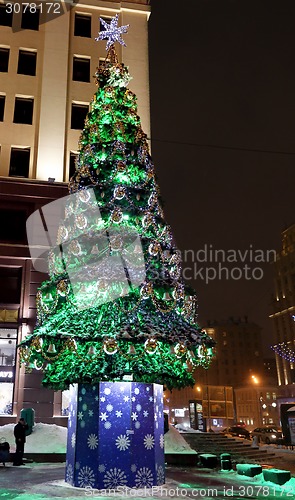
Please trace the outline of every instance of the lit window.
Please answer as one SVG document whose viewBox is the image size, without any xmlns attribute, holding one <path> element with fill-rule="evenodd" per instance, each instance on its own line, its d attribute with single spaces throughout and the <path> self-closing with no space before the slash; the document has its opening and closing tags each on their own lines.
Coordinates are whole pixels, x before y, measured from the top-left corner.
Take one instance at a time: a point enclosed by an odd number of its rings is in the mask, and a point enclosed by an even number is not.
<svg viewBox="0 0 295 500">
<path fill-rule="evenodd" d="M 90 58 L 86 58 L 78 57 L 74 56 L 73 61 L 73 81 L 88 82 L 86 83 L 90 82 Z"/>
<path fill-rule="evenodd" d="M 25 124 L 32 124 L 33 117 L 33 113 L 34 101 L 32 98 L 24 98 L 16 97 L 15 100 L 14 118 L 13 121 L 14 123 Z"/>
<path fill-rule="evenodd" d="M 75 15 L 74 36 L 86 37 L 91 38 L 91 16 L 87 15 L 81 14 L 76 13 Z"/>
<path fill-rule="evenodd" d="M 23 177 L 27 178 L 29 173 L 30 152 L 30 148 L 11 148 L 11 150 L 9 176 L 16 177 Z"/>
<path fill-rule="evenodd" d="M 19 50 L 18 66 L 17 73 L 26 75 L 35 76 L 36 74 L 36 68 L 37 52 L 33 51 Z"/>
</svg>

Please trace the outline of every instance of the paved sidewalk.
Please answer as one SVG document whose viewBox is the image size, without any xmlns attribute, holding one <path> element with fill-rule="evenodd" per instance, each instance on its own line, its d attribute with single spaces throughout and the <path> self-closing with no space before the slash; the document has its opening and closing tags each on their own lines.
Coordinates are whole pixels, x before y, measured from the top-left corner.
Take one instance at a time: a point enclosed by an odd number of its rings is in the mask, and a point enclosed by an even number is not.
<svg viewBox="0 0 295 500">
<path fill-rule="evenodd" d="M 144 498 L 153 498 L 157 500 L 168 498 L 204 498 L 208 500 L 232 498 L 266 498 L 270 500 L 294 498 L 295 491 L 270 484 L 264 485 L 257 480 L 238 476 L 236 472 L 223 472 L 207 469 L 166 467 L 166 484 L 152 489 L 140 490 L 125 488 L 117 492 L 105 490 L 85 490 L 72 487 L 64 482 L 64 464 L 34 464 L 17 467 L 8 464 L 5 468 L 0 465 L 0 499 L 7 500 L 48 500 L 84 498 L 91 498 L 102 499 L 112 497 L 137 500 Z"/>
</svg>

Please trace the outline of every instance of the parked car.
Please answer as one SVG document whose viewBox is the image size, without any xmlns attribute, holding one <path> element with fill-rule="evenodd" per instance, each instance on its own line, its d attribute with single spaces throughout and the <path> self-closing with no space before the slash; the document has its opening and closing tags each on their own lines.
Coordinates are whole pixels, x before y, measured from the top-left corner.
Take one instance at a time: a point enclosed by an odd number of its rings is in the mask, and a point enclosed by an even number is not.
<svg viewBox="0 0 295 500">
<path fill-rule="evenodd" d="M 254 429 L 251 433 L 251 437 L 257 436 L 258 440 L 258 442 L 261 442 L 267 444 L 273 443 L 277 443 L 282 440 L 282 433 L 277 427 L 273 426 L 263 426 L 265 427 L 261 427 Z"/>
<path fill-rule="evenodd" d="M 232 436 L 236 437 L 240 437 L 246 439 L 251 439 L 249 431 L 243 427 L 239 426 L 231 426 L 233 427 L 228 427 L 223 430 L 223 432 Z"/>
</svg>

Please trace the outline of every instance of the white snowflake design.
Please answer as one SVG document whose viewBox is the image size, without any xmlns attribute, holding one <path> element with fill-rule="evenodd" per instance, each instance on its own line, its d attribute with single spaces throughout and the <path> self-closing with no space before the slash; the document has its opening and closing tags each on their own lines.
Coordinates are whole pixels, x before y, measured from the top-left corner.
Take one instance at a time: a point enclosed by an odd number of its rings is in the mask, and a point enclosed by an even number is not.
<svg viewBox="0 0 295 500">
<path fill-rule="evenodd" d="M 142 408 L 140 404 L 138 404 L 136 405 L 136 409 L 139 413 L 140 412 Z"/>
<path fill-rule="evenodd" d="M 151 434 L 147 434 L 144 438 L 144 445 L 147 450 L 149 450 L 153 448 L 154 446 L 154 438 Z"/>
<path fill-rule="evenodd" d="M 130 398 L 128 397 L 130 396 L 124 396 L 124 402 L 128 402 Z"/>
<path fill-rule="evenodd" d="M 89 410 L 88 413 L 89 417 L 92 417 L 93 415 L 93 410 Z"/>
<path fill-rule="evenodd" d="M 80 469 L 80 462 L 76 462 L 75 465 L 75 469 L 78 470 Z"/>
<path fill-rule="evenodd" d="M 110 429 L 112 425 L 111 422 L 108 421 L 104 423 L 105 430 L 106 429 Z"/>
<path fill-rule="evenodd" d="M 131 398 L 132 402 L 135 402 L 136 400 L 136 398 L 134 396 Z"/>
<path fill-rule="evenodd" d="M 135 421 L 137 420 L 138 416 L 136 412 L 132 412 L 131 417 L 132 420 Z"/>
<path fill-rule="evenodd" d="M 104 394 L 109 395 L 111 393 L 111 389 L 109 388 L 105 388 L 104 390 Z"/>
<path fill-rule="evenodd" d="M 162 466 L 158 466 L 160 467 L 157 467 L 157 485 L 161 485 L 165 483 L 165 475 L 164 468 Z"/>
<path fill-rule="evenodd" d="M 94 434 L 93 433 L 89 435 L 87 441 L 88 447 L 92 450 L 96 449 L 98 445 L 98 437 Z"/>
<path fill-rule="evenodd" d="M 98 401 L 99 398 L 97 394 L 95 397 L 95 401 Z"/>
<path fill-rule="evenodd" d="M 78 476 L 78 481 L 79 487 L 83 488 L 87 487 L 91 486 L 92 488 L 95 482 L 95 478 L 93 470 L 88 466 L 85 466 L 80 469 Z"/>
<path fill-rule="evenodd" d="M 110 404 L 109 403 L 106 407 L 106 409 L 109 413 L 110 412 L 113 410 L 113 406 Z"/>
<path fill-rule="evenodd" d="M 150 403 L 151 402 L 153 401 L 153 397 L 151 395 L 149 398 Z"/>
<path fill-rule="evenodd" d="M 137 468 L 136 464 L 132 464 L 131 467 L 131 472 L 135 473 L 137 469 Z"/>
<path fill-rule="evenodd" d="M 66 473 L 66 482 L 71 483 L 69 484 L 73 485 L 73 482 L 74 472 L 72 464 L 70 464 L 67 466 Z"/>
<path fill-rule="evenodd" d="M 138 429 L 139 429 L 141 425 L 139 421 L 136 421 L 135 424 L 135 428 Z"/>
<path fill-rule="evenodd" d="M 145 410 L 143 413 L 144 418 L 145 417 L 148 417 L 149 413 L 149 412 Z"/>
<path fill-rule="evenodd" d="M 130 438 L 126 435 L 119 435 L 116 440 L 116 444 L 117 448 L 121 451 L 124 451 L 128 449 L 131 443 L 130 442 Z"/>
<path fill-rule="evenodd" d="M 80 411 L 78 414 L 78 420 L 82 420 L 84 415 L 83 412 Z"/>
<path fill-rule="evenodd" d="M 106 469 L 105 465 L 104 464 L 100 464 L 98 467 L 98 469 L 100 473 L 104 473 Z"/>
<path fill-rule="evenodd" d="M 116 417 L 120 418 L 122 415 L 122 411 L 117 410 L 116 413 Z"/>
<path fill-rule="evenodd" d="M 163 450 L 165 439 L 164 441 L 164 436 L 162 433 L 160 436 L 160 446 Z"/>
<path fill-rule="evenodd" d="M 124 486 L 127 482 L 127 478 L 124 472 L 120 469 L 115 467 L 116 468 L 112 468 L 108 471 L 106 473 L 103 480 L 105 488 L 108 488 L 113 489 L 119 486 Z"/>
<path fill-rule="evenodd" d="M 101 402 L 105 402 L 106 398 L 104 397 L 102 397 L 100 398 Z"/>
<path fill-rule="evenodd" d="M 146 487 L 148 488 L 153 486 L 153 475 L 151 470 L 146 467 L 142 467 L 137 471 L 135 479 L 135 483 L 137 488 L 142 488 Z"/>
<path fill-rule="evenodd" d="M 72 448 L 74 448 L 76 443 L 76 435 L 74 434 L 72 434 L 71 439 L 71 444 Z"/>
<path fill-rule="evenodd" d="M 102 420 L 100 421 L 106 421 L 108 417 L 107 413 L 106 412 L 102 412 L 100 416 L 98 417 Z"/>
<path fill-rule="evenodd" d="M 94 391 L 96 390 L 96 386 L 94 385 L 92 388 L 93 392 Z"/>
</svg>

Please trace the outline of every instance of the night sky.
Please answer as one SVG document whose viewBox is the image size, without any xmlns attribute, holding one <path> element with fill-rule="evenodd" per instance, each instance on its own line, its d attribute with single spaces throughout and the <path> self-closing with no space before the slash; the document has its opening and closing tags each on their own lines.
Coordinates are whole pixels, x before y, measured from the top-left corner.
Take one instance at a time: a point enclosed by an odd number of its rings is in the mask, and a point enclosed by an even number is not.
<svg viewBox="0 0 295 500">
<path fill-rule="evenodd" d="M 295 0 L 274 1 L 214 0 L 151 0 L 152 12 L 149 23 L 152 142 L 152 153 L 164 203 L 165 216 L 171 226 L 179 249 L 197 251 L 211 245 L 216 249 L 244 251 L 252 246 L 253 250 L 281 249 L 281 232 L 295 222 L 294 200 L 295 178 L 295 28 Z M 200 276 L 189 283 L 197 290 L 199 305 L 199 323 L 204 327 L 209 320 L 246 316 L 263 327 L 265 346 L 270 343 L 271 322 L 268 318 L 273 287 L 273 265 L 248 261 L 251 271 L 256 267 L 263 269 L 263 278 L 258 280 L 214 279 L 207 284 Z M 217 269 L 218 262 L 206 264 L 197 262 L 198 268 L 211 265 Z M 246 263 L 239 262 L 233 265 L 242 268 Z M 271 355 L 272 351 L 266 349 L 265 354 Z M 192 267 L 191 259 L 187 266 Z"/>
</svg>

